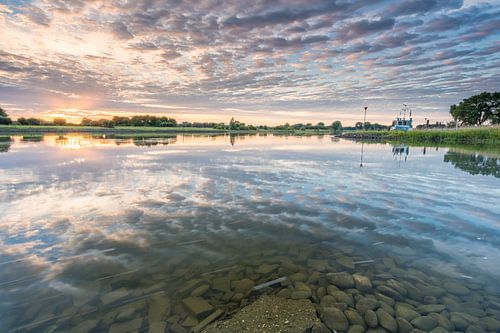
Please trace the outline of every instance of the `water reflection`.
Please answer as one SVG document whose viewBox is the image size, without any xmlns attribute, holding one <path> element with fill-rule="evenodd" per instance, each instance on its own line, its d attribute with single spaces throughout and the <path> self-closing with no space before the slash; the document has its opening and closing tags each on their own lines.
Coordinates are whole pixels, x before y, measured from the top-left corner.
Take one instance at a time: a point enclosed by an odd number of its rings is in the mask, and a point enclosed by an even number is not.
<svg viewBox="0 0 500 333">
<path fill-rule="evenodd" d="M 342 140 L 330 141 L 319 137 L 182 135 L 162 138 L 136 137 L 96 137 L 84 135 L 48 136 L 35 143 L 16 136 L 10 151 L 0 157 L 0 293 L 1 327 L 14 332 L 123 331 L 124 324 L 131 331 L 148 331 L 151 326 L 160 324 L 170 332 L 180 332 L 196 325 L 207 315 L 204 311 L 198 313 L 186 299 L 193 297 L 205 307 L 222 310 L 227 318 L 263 293 L 291 297 L 297 285 L 284 283 L 255 292 L 252 286 L 285 276 L 307 283 L 314 293 L 310 298 L 320 306 L 327 272 L 356 272 L 369 277 L 378 293 L 404 286 L 393 296 L 417 308 L 424 305 L 424 299 L 448 306 L 450 312 L 465 312 L 469 321 L 461 331 L 498 316 L 495 305 L 500 296 L 497 283 L 500 255 L 499 208 L 491 203 L 498 202 L 500 183 L 496 178 L 471 175 L 444 162 L 451 149 L 428 150 L 423 154 L 421 148 L 395 147 L 385 144 L 361 144 Z M 403 169 L 394 164 L 394 156 L 410 157 Z M 366 157 L 363 168 L 358 167 L 360 150 Z M 355 299 L 375 292 L 363 290 Z"/>
<path fill-rule="evenodd" d="M 489 156 L 475 152 L 461 150 L 451 149 L 444 155 L 444 162 L 450 163 L 460 170 L 464 171 L 473 175 L 492 175 L 497 178 L 500 178 L 500 161 L 497 156 Z"/>
</svg>

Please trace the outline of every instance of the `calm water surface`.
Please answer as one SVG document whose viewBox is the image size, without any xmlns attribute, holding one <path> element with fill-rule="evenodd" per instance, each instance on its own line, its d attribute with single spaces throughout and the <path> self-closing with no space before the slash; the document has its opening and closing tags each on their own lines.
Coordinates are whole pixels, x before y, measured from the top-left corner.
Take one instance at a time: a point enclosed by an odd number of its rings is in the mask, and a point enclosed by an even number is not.
<svg viewBox="0 0 500 333">
<path fill-rule="evenodd" d="M 0 142 L 0 332 L 186 332 L 218 308 L 228 317 L 264 293 L 289 297 L 296 286 L 288 281 L 305 281 L 313 290 L 312 302 L 320 303 L 328 272 L 357 272 L 369 277 L 376 289 L 388 280 L 397 281 L 402 290 L 392 285 L 410 306 L 438 303 L 448 307 L 440 314 L 452 319 L 455 331 L 480 332 L 496 331 L 496 320 L 500 320 L 500 180 L 499 150 L 395 146 L 388 144 L 364 144 L 318 136 L 180 136 L 155 139 L 113 139 L 72 134 L 63 136 L 47 135 L 40 139 L 17 137 L 10 143 Z M 284 282 L 255 292 L 248 288 L 284 276 L 290 277 Z M 183 301 L 192 296 L 209 308 L 198 313 Z M 249 281 L 252 285 L 240 288 L 237 281 Z M 357 302 L 361 294 L 353 292 Z M 399 295 L 388 295 L 399 301 Z"/>
</svg>

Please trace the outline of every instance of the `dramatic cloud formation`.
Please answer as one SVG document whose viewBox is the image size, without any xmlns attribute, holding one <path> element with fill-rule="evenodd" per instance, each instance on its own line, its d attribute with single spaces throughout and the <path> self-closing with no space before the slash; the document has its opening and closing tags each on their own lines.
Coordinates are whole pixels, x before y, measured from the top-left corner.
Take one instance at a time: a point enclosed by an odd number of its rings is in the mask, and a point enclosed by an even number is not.
<svg viewBox="0 0 500 333">
<path fill-rule="evenodd" d="M 167 113 L 181 120 L 203 120 L 226 121 L 232 116 L 253 124 L 292 121 L 328 121 L 339 119 L 348 124 L 359 120 L 363 106 L 369 105 L 369 121 L 389 123 L 402 102 L 412 106 L 418 119 L 444 120 L 448 118 L 448 106 L 482 90 L 498 90 L 500 69 L 500 8 L 498 0 L 486 2 L 453 0 L 372 1 L 350 0 L 260 0 L 244 3 L 239 0 L 162 1 L 156 0 L 119 1 L 97 0 L 13 0 L 0 2 L 0 104 L 15 116 L 28 115 L 74 117 L 142 113 Z"/>
</svg>

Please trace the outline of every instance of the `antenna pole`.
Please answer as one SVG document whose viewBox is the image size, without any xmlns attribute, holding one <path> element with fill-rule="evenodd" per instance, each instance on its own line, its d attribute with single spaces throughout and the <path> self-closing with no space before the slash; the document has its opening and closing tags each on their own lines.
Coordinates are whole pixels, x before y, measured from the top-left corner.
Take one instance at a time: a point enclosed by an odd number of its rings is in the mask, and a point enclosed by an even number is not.
<svg viewBox="0 0 500 333">
<path fill-rule="evenodd" d="M 364 117 L 363 126 L 363 130 L 365 130 L 366 116 L 367 108 L 369 108 L 365 106 L 364 109 Z"/>
</svg>

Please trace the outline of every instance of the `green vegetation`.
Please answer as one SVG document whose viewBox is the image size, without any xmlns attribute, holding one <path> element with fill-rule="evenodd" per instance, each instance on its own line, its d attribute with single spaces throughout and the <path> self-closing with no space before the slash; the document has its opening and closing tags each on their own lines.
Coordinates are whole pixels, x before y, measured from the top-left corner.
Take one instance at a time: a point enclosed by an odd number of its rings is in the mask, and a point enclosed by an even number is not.
<svg viewBox="0 0 500 333">
<path fill-rule="evenodd" d="M 342 126 L 341 122 L 337 120 L 338 121 L 334 121 L 331 126 L 332 130 L 332 133 L 337 134 L 341 133 L 342 131 Z"/>
<path fill-rule="evenodd" d="M 358 131 L 346 133 L 342 136 L 349 138 L 362 138 L 388 140 L 389 141 L 393 140 L 407 142 L 423 143 L 427 142 L 432 143 L 445 143 L 449 144 L 458 143 L 465 143 L 469 144 L 480 143 L 489 143 L 500 144 L 500 127 L 467 128 L 463 128 L 456 130 L 415 130 L 406 132 L 402 131 Z"/>
<path fill-rule="evenodd" d="M 8 125 L 12 123 L 12 121 L 11 119 L 3 108 L 0 107 L 0 125 Z"/>
<path fill-rule="evenodd" d="M 0 142 L 10 142 L 12 140 L 10 136 L 0 135 Z"/>
<path fill-rule="evenodd" d="M 457 105 L 450 105 L 450 113 L 457 122 L 457 120 L 466 125 L 481 125 L 484 123 L 489 122 L 492 124 L 500 124 L 500 92 L 488 93 L 490 92 L 483 92 L 483 93 L 466 98 Z"/>
<path fill-rule="evenodd" d="M 22 141 L 27 141 L 38 142 L 43 141 L 43 135 L 25 135 L 22 137 Z"/>
</svg>

